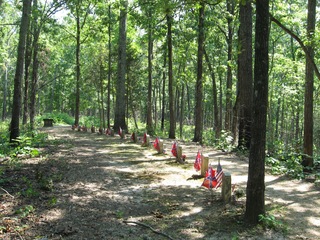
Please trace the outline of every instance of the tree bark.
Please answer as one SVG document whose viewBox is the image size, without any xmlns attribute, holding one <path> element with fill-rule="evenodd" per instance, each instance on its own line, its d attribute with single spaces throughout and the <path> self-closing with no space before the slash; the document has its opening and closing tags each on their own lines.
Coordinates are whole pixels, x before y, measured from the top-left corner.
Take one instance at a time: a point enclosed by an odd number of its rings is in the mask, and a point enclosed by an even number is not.
<svg viewBox="0 0 320 240">
<path fill-rule="evenodd" d="M 22 16 L 20 26 L 19 36 L 19 40 L 17 54 L 17 58 L 15 75 L 14 80 L 14 92 L 13 99 L 12 116 L 10 128 L 10 142 L 15 143 L 20 134 L 20 128 L 19 124 L 21 104 L 21 85 L 23 76 L 24 66 L 25 51 L 26 45 L 26 40 L 28 29 L 28 24 L 30 15 L 31 7 L 31 0 L 24 0 L 23 3 Z"/>
<path fill-rule="evenodd" d="M 108 24 L 108 76 L 107 93 L 107 128 L 110 129 L 110 112 L 111 108 L 110 104 L 111 88 L 111 5 L 109 5 L 108 10 L 109 23 Z"/>
<path fill-rule="evenodd" d="M 116 97 L 115 117 L 114 124 L 114 128 L 117 132 L 120 127 L 125 130 L 127 130 L 127 125 L 125 120 L 126 102 L 126 47 L 127 33 L 126 29 L 127 19 L 127 13 L 128 1 L 124 0 L 120 2 L 122 7 L 120 12 L 119 33 L 119 41 L 118 58 L 119 56 L 118 65 L 118 75 L 116 89 L 117 90 Z"/>
<path fill-rule="evenodd" d="M 239 47 L 240 49 L 238 57 L 238 92 L 237 96 L 239 97 L 238 101 L 239 111 L 239 133 L 238 148 L 244 148 L 249 149 L 250 147 L 251 136 L 252 100 L 253 87 L 252 66 L 252 11 L 251 0 L 249 0 L 244 3 L 240 2 L 240 8 L 239 17 L 240 21 L 239 34 Z"/>
<path fill-rule="evenodd" d="M 215 138 L 219 139 L 221 134 L 221 123 L 220 125 L 218 102 L 217 87 L 216 80 L 214 71 L 212 66 L 208 55 L 206 50 L 204 49 L 205 58 L 211 75 L 212 81 L 212 85 L 213 103 L 214 123 L 213 125 L 214 125 L 213 129 L 215 132 Z"/>
<path fill-rule="evenodd" d="M 104 76 L 104 71 L 102 63 L 100 63 L 100 91 L 101 99 L 100 103 L 101 109 L 101 119 L 100 128 L 101 128 L 105 129 L 106 125 L 105 127 L 105 118 L 104 101 L 104 86 L 103 82 Z"/>
<path fill-rule="evenodd" d="M 76 7 L 76 86 L 75 93 L 76 97 L 75 102 L 75 120 L 74 124 L 77 125 L 79 125 L 80 110 L 80 81 L 81 77 L 80 66 L 80 58 L 81 44 L 80 40 L 81 38 L 81 34 L 80 15 L 80 7 L 79 2 Z"/>
<path fill-rule="evenodd" d="M 232 56 L 232 52 L 233 32 L 232 22 L 233 20 L 231 16 L 235 15 L 234 14 L 234 0 L 227 0 L 227 11 L 230 16 L 227 17 L 228 26 L 227 43 L 227 49 L 228 47 L 227 53 L 228 57 L 227 64 L 227 75 L 226 104 L 225 125 L 226 132 L 227 131 L 231 131 L 232 115 L 232 98 L 231 100 L 232 94 L 232 70 L 231 66 Z"/>
<path fill-rule="evenodd" d="M 40 29 L 38 25 L 38 17 L 37 14 L 34 18 L 33 23 L 33 45 L 32 74 L 32 78 L 30 92 L 31 90 L 30 97 L 30 127 L 33 131 L 34 127 L 35 115 L 36 115 L 35 110 L 36 112 L 36 99 L 37 89 L 38 79 L 39 59 L 38 60 L 39 43 Z M 34 0 L 33 7 L 35 10 L 38 7 L 37 0 Z"/>
<path fill-rule="evenodd" d="M 307 34 L 309 41 L 313 44 L 306 46 L 306 47 L 309 54 L 311 58 L 306 58 L 305 79 L 305 92 L 304 115 L 304 155 L 302 164 L 305 168 L 304 167 L 304 171 L 311 171 L 307 167 L 313 167 L 313 105 L 314 73 L 314 69 L 312 64 L 314 57 L 314 50 L 313 46 L 314 42 L 314 36 L 316 16 L 316 0 L 308 0 L 308 5 L 307 28 Z"/>
<path fill-rule="evenodd" d="M 2 111 L 2 121 L 6 121 L 5 120 L 7 116 L 7 103 L 8 87 L 8 65 L 6 61 L 5 65 L 4 76 L 3 92 L 3 96 Z"/>
<path fill-rule="evenodd" d="M 171 14 L 167 13 L 166 17 L 167 21 L 167 34 L 168 54 L 168 74 L 169 82 L 168 86 L 169 94 L 169 105 L 170 119 L 169 138 L 174 139 L 175 139 L 175 130 L 176 126 L 175 119 L 174 102 L 173 83 L 173 76 L 172 49 L 172 23 L 173 19 Z"/>
<path fill-rule="evenodd" d="M 252 135 L 250 147 L 249 162 L 246 205 L 245 219 L 248 223 L 257 224 L 259 219 L 259 215 L 265 213 L 265 184 L 264 180 L 265 174 L 265 156 L 266 134 L 267 107 L 268 105 L 268 49 L 269 27 L 269 0 L 261 0 L 256 3 L 255 53 L 254 72 L 254 84 L 253 107 L 253 112 Z"/>
<path fill-rule="evenodd" d="M 165 97 L 166 75 L 166 70 L 165 72 L 166 64 L 167 57 L 166 53 L 166 49 L 164 52 L 164 57 L 163 55 L 164 60 L 163 65 L 162 82 L 162 102 L 161 125 L 161 129 L 163 132 L 164 128 L 165 112 L 165 99 L 166 101 Z"/>
<path fill-rule="evenodd" d="M 151 135 L 153 135 L 154 129 L 153 131 L 152 111 L 152 66 L 153 52 L 153 48 L 152 29 L 152 14 L 151 9 L 152 11 L 151 7 L 148 11 L 148 58 L 148 87 L 147 106 L 147 132 Z"/>
<path fill-rule="evenodd" d="M 204 43 L 204 17 L 205 3 L 201 2 L 199 10 L 198 34 L 198 43 L 197 64 L 197 79 L 196 84 L 195 99 L 196 103 L 195 110 L 195 126 L 193 142 L 198 142 L 202 143 L 203 123 L 203 69 L 203 65 Z"/>
<path fill-rule="evenodd" d="M 29 93 L 28 95 L 29 89 L 29 68 L 31 63 L 32 55 L 32 49 L 31 47 L 26 49 L 25 58 L 25 64 L 24 87 L 23 106 L 23 118 L 22 123 L 23 125 L 27 124 L 28 113 L 29 103 Z M 30 31 L 27 35 L 26 45 L 29 46 L 33 45 L 32 44 L 32 35 Z M 28 29 L 29 29 L 30 20 L 29 18 Z"/>
</svg>

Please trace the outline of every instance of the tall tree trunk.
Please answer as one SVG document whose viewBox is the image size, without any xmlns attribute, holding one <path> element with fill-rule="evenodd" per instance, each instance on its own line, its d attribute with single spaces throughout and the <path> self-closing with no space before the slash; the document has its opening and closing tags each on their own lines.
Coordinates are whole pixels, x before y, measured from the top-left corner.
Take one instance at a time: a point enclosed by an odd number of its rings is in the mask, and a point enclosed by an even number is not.
<svg viewBox="0 0 320 240">
<path fill-rule="evenodd" d="M 169 105 L 170 119 L 169 138 L 174 139 L 175 139 L 175 130 L 176 126 L 175 119 L 174 102 L 173 83 L 173 68 L 172 57 L 173 59 L 172 52 L 172 24 L 173 18 L 171 14 L 167 13 L 166 17 L 167 21 L 167 34 L 168 54 L 168 74 L 169 82 L 168 86 L 169 92 Z"/>
<path fill-rule="evenodd" d="M 81 77 L 80 66 L 80 58 L 81 44 L 80 39 L 81 41 L 81 33 L 80 14 L 80 6 L 81 5 L 77 4 L 76 9 L 76 86 L 75 93 L 76 97 L 75 102 L 75 120 L 74 124 L 77 125 L 79 125 L 80 110 L 80 81 Z"/>
<path fill-rule="evenodd" d="M 221 132 L 221 127 L 220 129 L 221 124 L 219 122 L 219 115 L 218 100 L 217 87 L 216 83 L 215 74 L 212 66 L 208 55 L 206 50 L 204 49 L 205 58 L 211 75 L 212 81 L 212 85 L 213 103 L 214 123 L 213 125 L 214 125 L 213 129 L 215 132 L 215 136 L 218 140 L 220 138 Z"/>
<path fill-rule="evenodd" d="M 31 0 L 24 0 L 23 3 L 22 16 L 20 26 L 19 36 L 19 40 L 17 54 L 16 70 L 14 80 L 14 91 L 13 100 L 12 115 L 10 129 L 10 142 L 16 143 L 16 139 L 20 136 L 20 129 L 19 122 L 20 118 L 21 100 L 21 86 L 23 75 L 24 67 L 24 63 L 26 43 L 26 37 L 27 37 L 29 17 L 31 9 Z"/>
<path fill-rule="evenodd" d="M 33 53 L 33 63 L 31 88 L 30 99 L 30 128 L 33 129 L 34 129 L 34 124 L 36 112 L 36 97 L 37 93 L 38 77 L 39 62 L 38 55 L 38 50 L 39 46 L 38 42 L 39 38 L 39 29 L 35 30 L 34 36 Z"/>
<path fill-rule="evenodd" d="M 313 167 L 313 100 L 314 78 L 314 69 L 312 65 L 312 61 L 314 57 L 314 51 L 313 47 L 314 41 L 315 22 L 316 16 L 316 0 L 308 0 L 308 7 L 307 26 L 307 30 L 308 38 L 312 44 L 307 47 L 311 59 L 306 58 L 305 81 L 305 92 L 304 115 L 304 156 L 302 164 L 305 168 L 303 169 L 306 171 L 311 171 L 307 167 Z"/>
<path fill-rule="evenodd" d="M 27 124 L 28 112 L 29 104 L 28 106 L 29 100 L 29 94 L 28 96 L 29 88 L 29 67 L 31 63 L 32 57 L 32 48 L 30 47 L 28 48 L 26 48 L 25 59 L 25 68 L 24 83 L 24 87 L 23 106 L 23 119 L 22 123 L 23 125 Z M 30 31 L 27 35 L 26 46 L 31 46 L 32 44 L 32 35 Z M 29 29 L 30 20 L 29 18 L 28 29 Z"/>
<path fill-rule="evenodd" d="M 2 121 L 6 121 L 5 120 L 7 116 L 7 103 L 8 87 L 8 64 L 6 61 L 5 66 L 4 80 L 3 89 L 3 95 L 2 112 Z"/>
<path fill-rule="evenodd" d="M 167 56 L 166 51 L 167 53 L 166 49 L 165 49 L 163 57 L 164 57 L 163 67 L 162 80 L 162 102 L 161 119 L 161 129 L 163 132 L 164 128 L 165 112 L 165 93 L 166 93 L 165 89 L 166 83 L 165 85 L 166 79 L 166 70 L 165 72 Z"/>
<path fill-rule="evenodd" d="M 234 14 L 234 0 L 227 0 L 227 11 L 230 16 L 228 16 L 227 20 L 228 24 L 228 28 L 227 43 L 228 50 L 227 71 L 227 80 L 226 101 L 226 105 L 225 124 L 225 128 L 228 132 L 229 131 L 231 130 L 232 116 L 232 87 L 232 70 L 231 66 L 232 56 L 232 50 L 233 34 L 233 30 L 232 23 L 233 19 L 232 17 Z"/>
<path fill-rule="evenodd" d="M 184 112 L 185 101 L 184 99 L 185 85 L 186 84 L 182 83 L 181 95 L 180 108 L 181 108 L 180 111 L 180 125 L 179 123 L 180 129 L 180 137 L 182 140 L 183 128 Z"/>
<path fill-rule="evenodd" d="M 120 12 L 119 33 L 119 49 L 118 56 L 119 54 L 118 67 L 118 74 L 116 90 L 117 90 L 116 97 L 115 117 L 114 124 L 115 132 L 120 128 L 127 130 L 127 125 L 125 120 L 126 102 L 126 96 L 125 98 L 126 90 L 126 36 L 127 32 L 126 30 L 127 18 L 127 14 L 128 0 L 122 0 L 121 3 L 122 7 Z"/>
<path fill-rule="evenodd" d="M 101 120 L 100 127 L 104 129 L 105 129 L 106 125 L 105 127 L 105 119 L 104 102 L 104 86 L 103 82 L 104 76 L 104 71 L 102 63 L 100 63 L 100 91 L 101 99 L 100 103 L 101 101 L 100 107 L 101 105 Z"/>
<path fill-rule="evenodd" d="M 265 184 L 264 180 L 265 174 L 266 121 L 267 119 L 268 93 L 268 49 L 269 27 L 269 0 L 261 0 L 256 2 L 256 17 L 255 40 L 255 51 L 254 74 L 254 87 L 253 110 L 252 135 L 250 147 L 248 179 L 247 184 L 247 193 L 245 218 L 248 223 L 257 224 L 259 219 L 259 215 L 265 213 Z"/>
<path fill-rule="evenodd" d="M 195 128 L 193 142 L 198 142 L 202 143 L 203 123 L 203 78 L 202 74 L 203 70 L 203 65 L 204 43 L 204 15 L 205 3 L 203 2 L 202 1 L 199 10 L 198 36 L 198 43 L 197 64 L 197 75 L 196 88 L 195 95 L 196 93 L 195 99 L 196 103 L 195 110 Z"/>
<path fill-rule="evenodd" d="M 250 149 L 251 133 L 251 126 L 252 98 L 253 90 L 252 67 L 252 11 L 251 0 L 248 0 L 244 3 L 240 1 L 240 8 L 239 17 L 240 21 L 239 34 L 239 43 L 240 49 L 238 57 L 238 90 L 239 122 L 239 134 L 238 147 L 243 148 Z"/>
<path fill-rule="evenodd" d="M 40 29 L 38 25 L 38 16 L 36 15 L 33 20 L 33 24 L 32 22 L 33 28 L 33 55 L 32 76 L 30 100 L 30 128 L 34 130 L 34 124 L 36 112 L 36 101 L 37 89 L 38 79 L 39 59 L 38 60 L 39 43 Z M 33 8 L 36 9 L 38 8 L 37 0 L 33 0 Z"/>
<path fill-rule="evenodd" d="M 110 112 L 111 108 L 110 104 L 111 86 L 111 5 L 109 5 L 108 10 L 109 23 L 108 24 L 108 76 L 107 93 L 107 128 L 110 128 Z"/>
<path fill-rule="evenodd" d="M 148 87 L 147 106 L 147 132 L 152 135 L 153 135 L 154 131 L 153 127 L 152 114 L 152 68 L 153 52 L 153 48 L 152 29 L 152 11 L 151 7 L 148 11 L 148 58 Z"/>
</svg>

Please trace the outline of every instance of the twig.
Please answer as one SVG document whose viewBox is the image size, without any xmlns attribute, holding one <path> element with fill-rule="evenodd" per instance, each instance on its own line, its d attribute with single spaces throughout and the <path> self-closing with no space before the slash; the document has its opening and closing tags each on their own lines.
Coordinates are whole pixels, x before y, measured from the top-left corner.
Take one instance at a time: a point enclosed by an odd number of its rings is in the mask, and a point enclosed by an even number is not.
<svg viewBox="0 0 320 240">
<path fill-rule="evenodd" d="M 156 230 L 150 226 L 146 224 L 140 222 L 132 221 L 124 220 L 123 223 L 130 224 L 130 223 L 133 224 L 139 225 L 150 229 L 151 231 L 155 233 L 166 237 L 171 240 L 175 240 L 172 237 L 162 232 L 160 232 Z"/>
<path fill-rule="evenodd" d="M 1 187 L 0 188 L 2 190 L 11 197 L 13 198 L 15 197 L 8 192 L 8 191 Z"/>
</svg>

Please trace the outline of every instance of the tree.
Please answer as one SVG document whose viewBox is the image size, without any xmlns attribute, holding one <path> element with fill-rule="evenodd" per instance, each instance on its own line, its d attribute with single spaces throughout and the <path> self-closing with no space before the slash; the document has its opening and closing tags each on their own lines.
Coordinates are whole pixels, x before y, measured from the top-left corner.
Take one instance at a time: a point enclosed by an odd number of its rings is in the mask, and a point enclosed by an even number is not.
<svg viewBox="0 0 320 240">
<path fill-rule="evenodd" d="M 107 93 L 107 128 L 110 129 L 110 112 L 111 108 L 110 105 L 111 87 L 111 49 L 111 3 L 108 7 L 108 15 L 109 19 L 108 26 L 108 74 Z"/>
<path fill-rule="evenodd" d="M 126 29 L 127 19 L 127 14 L 128 0 L 122 0 L 120 5 L 121 5 L 120 13 L 119 26 L 119 35 L 118 58 L 118 74 L 116 88 L 117 93 L 116 94 L 115 118 L 114 121 L 114 129 L 117 130 L 121 127 L 123 129 L 127 130 L 127 125 L 125 120 L 126 102 L 126 96 L 125 98 L 126 92 L 126 47 L 127 33 Z"/>
<path fill-rule="evenodd" d="M 265 158 L 266 136 L 266 127 L 268 98 L 268 66 L 269 62 L 268 57 L 269 20 L 269 0 L 256 1 L 256 16 L 255 39 L 255 50 L 254 73 L 254 84 L 253 107 L 252 137 L 251 140 L 249 158 L 249 169 L 248 174 L 246 206 L 245 218 L 248 223 L 257 224 L 259 219 L 259 215 L 265 213 L 265 185 L 264 181 L 265 171 Z"/>
<path fill-rule="evenodd" d="M 307 34 L 310 44 L 307 45 L 307 50 L 309 53 L 311 59 L 307 58 L 306 57 L 305 80 L 305 92 L 304 115 L 304 158 L 302 163 L 304 167 L 313 167 L 313 102 L 314 80 L 314 69 L 312 65 L 312 60 L 314 57 L 313 42 L 315 30 L 316 12 L 316 0 L 308 0 L 308 6 L 307 27 Z"/>
<path fill-rule="evenodd" d="M 168 75 L 169 83 L 168 81 L 169 97 L 169 105 L 170 119 L 169 138 L 174 139 L 175 139 L 175 131 L 176 127 L 175 118 L 174 103 L 173 82 L 173 66 L 172 39 L 172 25 L 173 19 L 171 11 L 171 9 L 167 9 L 166 17 L 167 23 L 167 34 L 168 54 Z"/>
<path fill-rule="evenodd" d="M 226 88 L 227 86 L 226 95 L 226 105 L 225 124 L 225 129 L 228 131 L 232 130 L 231 129 L 232 117 L 232 68 L 231 64 L 232 58 L 232 52 L 233 32 L 233 26 L 232 26 L 234 11 L 234 0 L 227 0 L 227 10 L 228 14 L 227 19 L 228 27 L 228 31 L 226 35 L 227 43 L 227 52 L 228 56 L 227 65 L 227 81 Z"/>
<path fill-rule="evenodd" d="M 203 66 L 204 44 L 204 17 L 205 3 L 201 0 L 199 11 L 198 35 L 198 45 L 197 66 L 197 79 L 196 84 L 195 99 L 196 103 L 195 112 L 195 128 L 193 141 L 196 142 L 202 142 L 203 123 L 203 78 L 202 74 L 203 70 Z"/>
<path fill-rule="evenodd" d="M 210 59 L 206 50 L 204 49 L 205 58 L 211 75 L 212 81 L 212 86 L 213 104 L 214 125 L 213 129 L 215 132 L 215 136 L 218 140 L 220 138 L 221 132 L 221 123 L 219 117 L 218 99 L 216 79 L 215 75 Z"/>
<path fill-rule="evenodd" d="M 10 129 L 10 142 L 16 142 L 16 141 L 20 134 L 19 120 L 20 116 L 21 100 L 21 85 L 23 76 L 26 41 L 27 34 L 28 30 L 28 25 L 31 9 L 31 0 L 23 0 L 22 16 L 20 25 L 19 38 L 18 50 L 17 55 L 16 68 L 14 82 L 14 89 L 13 102 L 12 115 Z"/>
<path fill-rule="evenodd" d="M 152 70 L 153 50 L 153 20 L 152 13 L 154 10 L 150 4 L 147 11 L 148 21 L 148 70 L 148 87 L 147 106 L 147 130 L 149 134 L 153 134 L 154 130 L 153 128 L 152 113 Z"/>
<path fill-rule="evenodd" d="M 239 110 L 239 128 L 238 147 L 240 148 L 245 147 L 243 148 L 250 149 L 251 131 L 251 113 L 253 85 L 252 74 L 252 11 L 251 0 L 245 1 L 240 1 L 240 5 L 239 18 L 240 22 L 239 31 L 239 43 L 238 66 L 238 92 L 237 99 Z"/>
</svg>

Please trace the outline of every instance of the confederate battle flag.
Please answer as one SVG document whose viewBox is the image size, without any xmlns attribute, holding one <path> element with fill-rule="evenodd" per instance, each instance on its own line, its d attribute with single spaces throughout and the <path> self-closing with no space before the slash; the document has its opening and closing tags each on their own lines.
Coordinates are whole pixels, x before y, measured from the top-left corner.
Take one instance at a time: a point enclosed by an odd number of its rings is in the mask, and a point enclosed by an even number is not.
<svg viewBox="0 0 320 240">
<path fill-rule="evenodd" d="M 177 142 L 175 141 L 172 146 L 171 152 L 175 158 L 176 156 L 177 158 Z"/>
<path fill-rule="evenodd" d="M 211 164 L 206 172 L 206 175 L 204 180 L 202 184 L 202 186 L 207 187 L 205 188 L 211 189 L 215 187 L 216 187 L 217 184 L 217 180 L 215 176 L 215 170 L 213 170 Z"/>
<path fill-rule="evenodd" d="M 198 151 L 194 164 L 194 167 L 196 171 L 200 171 L 201 169 L 201 154 L 199 150 Z"/>
<path fill-rule="evenodd" d="M 159 152 L 160 151 L 160 147 L 159 144 L 160 140 L 157 136 L 153 144 L 154 148 Z"/>
</svg>

